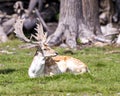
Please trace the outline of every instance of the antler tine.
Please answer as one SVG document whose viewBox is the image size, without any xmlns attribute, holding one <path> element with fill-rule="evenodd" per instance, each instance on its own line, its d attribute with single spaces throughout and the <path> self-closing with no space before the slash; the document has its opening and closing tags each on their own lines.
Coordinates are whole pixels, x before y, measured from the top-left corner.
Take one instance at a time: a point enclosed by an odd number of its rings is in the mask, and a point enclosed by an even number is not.
<svg viewBox="0 0 120 96">
<path fill-rule="evenodd" d="M 14 25 L 14 30 L 15 28 L 14 33 L 16 33 L 16 36 L 22 40 L 26 42 L 31 42 L 31 40 L 30 40 L 24 35 L 23 30 L 23 25 L 24 19 L 20 19 L 19 17 Z"/>
<path fill-rule="evenodd" d="M 39 24 L 37 24 L 37 28 L 35 29 L 37 32 L 34 36 L 34 37 L 36 40 L 41 42 L 44 43 L 46 42 L 47 35 L 48 34 L 44 33 L 43 28 L 41 23 Z M 35 37 L 35 35 L 36 35 L 36 36 Z"/>
</svg>

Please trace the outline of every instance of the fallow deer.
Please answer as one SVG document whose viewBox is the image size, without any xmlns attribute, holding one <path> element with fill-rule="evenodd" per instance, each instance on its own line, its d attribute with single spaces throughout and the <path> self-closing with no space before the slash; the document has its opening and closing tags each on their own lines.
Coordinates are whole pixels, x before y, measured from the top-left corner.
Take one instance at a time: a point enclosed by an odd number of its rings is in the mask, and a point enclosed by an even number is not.
<svg viewBox="0 0 120 96">
<path fill-rule="evenodd" d="M 26 42 L 28 42 L 36 45 L 37 46 L 37 50 L 32 62 L 31 66 L 29 67 L 28 74 L 30 78 L 33 78 L 41 76 L 47 76 L 45 75 L 49 76 L 62 73 L 67 72 L 69 72 L 75 74 L 79 74 L 87 72 L 89 72 L 87 65 L 84 64 L 84 63 L 77 59 L 69 56 L 60 56 L 54 51 L 56 50 L 51 49 L 48 45 L 46 41 L 46 36 L 48 35 L 44 34 L 43 29 L 41 24 L 37 24 L 37 28 L 36 29 L 37 33 L 34 35 L 32 36 L 37 40 L 35 41 L 31 40 L 26 37 L 25 36 L 22 29 L 23 28 L 23 24 L 24 20 L 20 19 L 18 19 L 15 24 L 14 26 L 15 30 L 14 32 L 15 32 L 17 37 L 25 41 Z"/>
</svg>

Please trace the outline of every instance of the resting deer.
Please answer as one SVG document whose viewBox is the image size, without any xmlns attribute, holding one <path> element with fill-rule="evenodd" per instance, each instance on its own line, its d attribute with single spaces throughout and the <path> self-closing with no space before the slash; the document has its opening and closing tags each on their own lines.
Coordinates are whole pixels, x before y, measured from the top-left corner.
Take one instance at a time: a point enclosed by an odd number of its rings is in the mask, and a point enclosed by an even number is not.
<svg viewBox="0 0 120 96">
<path fill-rule="evenodd" d="M 48 35 L 44 34 L 43 29 L 41 24 L 37 24 L 37 26 L 36 31 L 37 31 L 36 35 L 33 35 L 33 37 L 37 40 L 35 41 L 34 41 L 25 37 L 25 36 L 22 29 L 23 27 L 23 20 L 19 19 L 18 19 L 15 24 L 14 26 L 16 35 L 18 37 L 26 42 L 28 42 L 36 45 L 38 49 L 37 50 L 32 62 L 31 66 L 29 67 L 28 74 L 30 78 L 34 78 L 40 76 L 47 76 L 45 75 L 49 76 L 66 72 L 70 72 L 74 74 L 79 74 L 84 73 L 89 71 L 87 66 L 82 62 L 79 60 L 69 56 L 60 56 L 55 52 L 56 51 L 52 49 L 48 46 L 46 38 L 46 36 Z"/>
</svg>

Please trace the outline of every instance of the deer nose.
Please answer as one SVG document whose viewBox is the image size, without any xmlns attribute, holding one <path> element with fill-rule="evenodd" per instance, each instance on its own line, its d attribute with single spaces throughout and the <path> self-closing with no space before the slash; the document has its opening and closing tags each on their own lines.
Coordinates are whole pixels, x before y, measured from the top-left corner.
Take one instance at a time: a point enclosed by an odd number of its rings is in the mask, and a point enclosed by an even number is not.
<svg viewBox="0 0 120 96">
<path fill-rule="evenodd" d="M 57 51 L 55 54 L 58 55 Z"/>
</svg>

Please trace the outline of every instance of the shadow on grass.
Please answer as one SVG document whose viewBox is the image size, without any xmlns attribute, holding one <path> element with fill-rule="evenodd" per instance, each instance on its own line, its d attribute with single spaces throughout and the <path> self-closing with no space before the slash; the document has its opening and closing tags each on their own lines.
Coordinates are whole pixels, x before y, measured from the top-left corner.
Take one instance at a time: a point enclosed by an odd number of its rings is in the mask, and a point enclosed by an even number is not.
<svg viewBox="0 0 120 96">
<path fill-rule="evenodd" d="M 105 67 L 106 65 L 100 62 L 96 64 L 96 67 Z"/>
<path fill-rule="evenodd" d="M 2 69 L 1 71 L 0 69 L 0 74 L 8 74 L 13 72 L 17 70 L 13 69 Z"/>
</svg>

